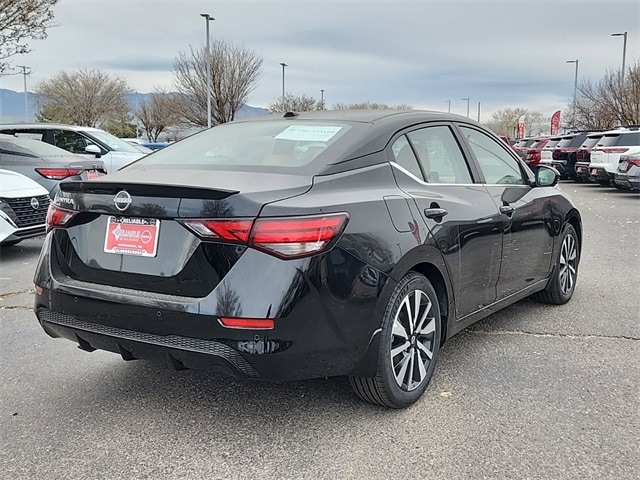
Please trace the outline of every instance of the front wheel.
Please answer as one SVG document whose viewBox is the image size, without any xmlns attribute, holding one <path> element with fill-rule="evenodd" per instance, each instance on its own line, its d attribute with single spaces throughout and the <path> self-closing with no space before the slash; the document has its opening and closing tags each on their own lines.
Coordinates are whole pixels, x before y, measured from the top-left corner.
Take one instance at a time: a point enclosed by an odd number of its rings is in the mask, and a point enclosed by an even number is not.
<svg viewBox="0 0 640 480">
<path fill-rule="evenodd" d="M 535 295 L 536 299 L 545 303 L 559 305 L 568 302 L 571 298 L 575 290 L 579 260 L 579 242 L 577 234 L 574 228 L 571 224 L 566 224 L 561 235 L 561 245 L 558 260 L 552 272 L 550 280 L 545 289 Z"/>
<path fill-rule="evenodd" d="M 382 323 L 377 373 L 375 377 L 350 377 L 350 383 L 355 393 L 363 400 L 373 404 L 393 408 L 405 408 L 417 401 L 425 390 L 433 374 L 439 349 L 441 336 L 441 319 L 438 299 L 433 287 L 427 278 L 417 272 L 409 272 L 396 286 L 387 306 Z"/>
</svg>

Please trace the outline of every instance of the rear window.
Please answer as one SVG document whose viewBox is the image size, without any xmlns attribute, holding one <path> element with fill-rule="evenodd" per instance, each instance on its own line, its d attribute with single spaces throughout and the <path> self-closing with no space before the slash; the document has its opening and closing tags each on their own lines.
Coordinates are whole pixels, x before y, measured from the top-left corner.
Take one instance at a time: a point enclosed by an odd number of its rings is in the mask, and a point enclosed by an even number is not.
<svg viewBox="0 0 640 480">
<path fill-rule="evenodd" d="M 562 138 L 558 137 L 557 138 L 553 138 L 549 139 L 549 142 L 543 147 L 546 149 L 554 148 Z"/>
<path fill-rule="evenodd" d="M 584 143 L 585 138 L 586 139 L 587 135 L 585 132 L 584 134 L 580 134 L 575 136 L 570 142 L 568 146 L 569 147 L 573 148 L 577 148 Z"/>
<path fill-rule="evenodd" d="M 640 132 L 633 132 L 631 133 L 627 133 L 619 135 L 617 142 L 614 144 L 617 146 L 636 146 L 640 145 Z"/>
<path fill-rule="evenodd" d="M 243 167 L 302 168 L 310 164 L 314 159 L 346 133 L 351 128 L 348 124 L 337 122 L 256 121 L 224 124 L 184 139 L 136 162 L 131 168 L 144 167 L 154 165 L 178 165 L 182 167 L 243 169 Z"/>
<path fill-rule="evenodd" d="M 561 148 L 568 147 L 574 137 L 572 136 L 568 137 L 564 137 L 557 143 L 556 147 Z"/>
<path fill-rule="evenodd" d="M 597 144 L 602 137 L 602 135 L 598 135 L 600 136 L 593 136 L 587 137 L 587 138 L 583 143 L 580 148 L 583 149 L 591 148 Z"/>
<path fill-rule="evenodd" d="M 615 145 L 617 144 L 618 140 L 621 135 L 619 134 L 614 134 L 612 135 L 604 135 L 597 144 L 598 147 L 602 146 L 603 147 Z"/>
</svg>

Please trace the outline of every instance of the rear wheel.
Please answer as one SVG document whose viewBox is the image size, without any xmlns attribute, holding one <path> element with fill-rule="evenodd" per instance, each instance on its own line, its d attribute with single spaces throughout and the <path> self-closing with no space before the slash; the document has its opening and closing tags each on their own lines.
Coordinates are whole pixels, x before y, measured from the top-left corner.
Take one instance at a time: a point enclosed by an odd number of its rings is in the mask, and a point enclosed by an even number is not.
<svg viewBox="0 0 640 480">
<path fill-rule="evenodd" d="M 536 293 L 535 298 L 545 303 L 560 305 L 568 302 L 571 298 L 575 290 L 579 260 L 579 246 L 577 233 L 571 224 L 566 224 L 561 235 L 561 245 L 558 259 L 547 287 L 543 291 Z"/>
<path fill-rule="evenodd" d="M 375 377 L 350 377 L 350 382 L 356 394 L 363 400 L 378 405 L 393 408 L 404 408 L 416 402 L 424 392 L 433 374 L 440 343 L 441 331 L 440 311 L 437 296 L 430 282 L 422 275 L 411 271 L 397 285 L 390 299 L 383 319 L 378 358 L 378 369 Z"/>
</svg>

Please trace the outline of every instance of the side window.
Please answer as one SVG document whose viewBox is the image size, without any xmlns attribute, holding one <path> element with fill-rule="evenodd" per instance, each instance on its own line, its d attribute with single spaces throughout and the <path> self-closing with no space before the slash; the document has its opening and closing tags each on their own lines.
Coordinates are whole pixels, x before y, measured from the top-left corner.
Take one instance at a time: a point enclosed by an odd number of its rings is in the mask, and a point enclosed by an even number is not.
<svg viewBox="0 0 640 480">
<path fill-rule="evenodd" d="M 428 181 L 432 183 L 459 183 L 467 184 L 472 182 L 468 167 L 462 152 L 450 128 L 446 126 L 433 126 L 410 132 L 407 135 L 417 154 Z"/>
<path fill-rule="evenodd" d="M 461 129 L 474 153 L 487 184 L 525 184 L 522 173 L 518 162 L 510 156 L 498 142 L 480 131 L 467 127 L 461 126 Z"/>
<path fill-rule="evenodd" d="M 54 145 L 70 152 L 77 154 L 86 154 L 85 149 L 90 143 L 85 137 L 75 132 L 68 131 L 56 130 L 53 134 Z"/>
<path fill-rule="evenodd" d="M 395 141 L 392 146 L 392 150 L 395 161 L 398 164 L 421 180 L 424 180 L 424 178 L 416 157 L 406 137 L 402 136 Z"/>
</svg>

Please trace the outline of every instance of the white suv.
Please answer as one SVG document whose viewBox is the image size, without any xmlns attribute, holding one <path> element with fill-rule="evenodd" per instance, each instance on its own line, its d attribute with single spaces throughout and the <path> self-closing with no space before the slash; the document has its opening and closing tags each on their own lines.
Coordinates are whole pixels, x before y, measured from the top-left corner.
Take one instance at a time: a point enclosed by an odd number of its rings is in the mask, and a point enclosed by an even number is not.
<svg viewBox="0 0 640 480">
<path fill-rule="evenodd" d="M 589 171 L 590 178 L 602 185 L 615 185 L 614 181 L 616 172 L 621 155 L 632 155 L 640 153 L 640 130 L 636 127 L 632 128 L 621 128 L 605 132 L 602 137 L 592 149 L 590 158 Z"/>
<path fill-rule="evenodd" d="M 75 154 L 88 155 L 98 158 L 104 162 L 107 173 L 113 172 L 145 155 L 141 150 L 103 130 L 95 128 L 49 123 L 37 123 L 33 124 L 0 124 L 0 133 L 37 139 L 51 144 Z"/>
</svg>

